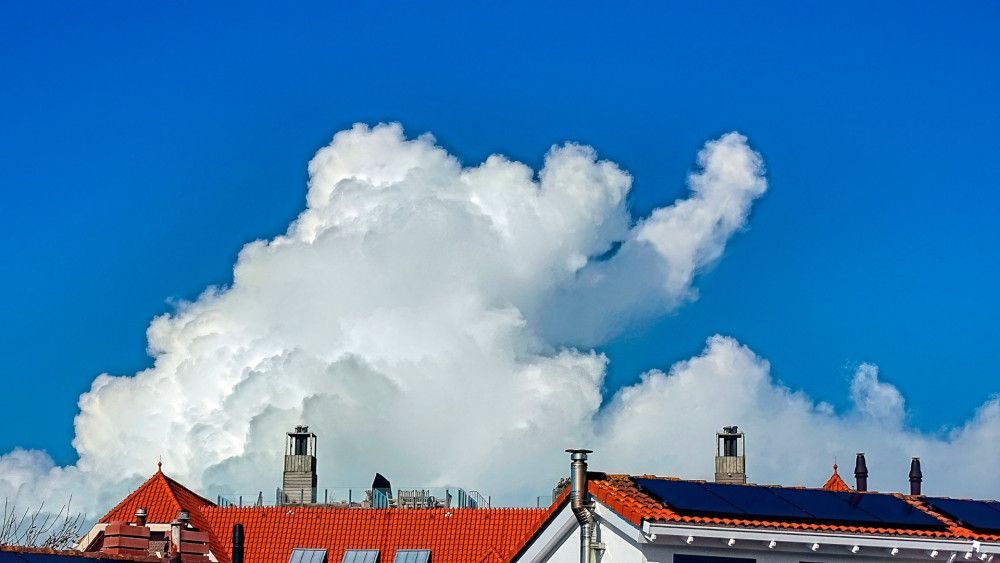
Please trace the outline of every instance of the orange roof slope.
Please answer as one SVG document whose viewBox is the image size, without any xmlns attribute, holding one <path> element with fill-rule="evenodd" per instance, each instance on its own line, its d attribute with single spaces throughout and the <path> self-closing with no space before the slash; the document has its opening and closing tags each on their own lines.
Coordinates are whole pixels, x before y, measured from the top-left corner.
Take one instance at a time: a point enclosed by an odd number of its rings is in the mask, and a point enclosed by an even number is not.
<svg viewBox="0 0 1000 563">
<path fill-rule="evenodd" d="M 607 475 L 600 473 L 590 473 L 589 492 L 607 506 L 636 526 L 641 526 L 643 521 L 658 522 L 678 522 L 713 525 L 838 532 L 948 538 L 970 538 L 978 535 L 930 511 L 915 499 L 898 495 L 911 505 L 946 523 L 947 528 L 931 530 L 883 527 L 830 523 L 790 521 L 748 518 L 689 515 L 682 515 L 672 510 L 661 501 L 643 492 L 628 475 Z M 659 478 L 654 476 L 642 476 L 646 478 Z M 756 485 L 733 485 L 738 486 L 760 486 Z M 879 494 L 875 493 L 857 493 L 862 494 Z"/>
<path fill-rule="evenodd" d="M 207 523 L 200 512 L 204 507 L 216 506 L 212 502 L 200 496 L 167 476 L 159 468 L 157 472 L 130 494 L 102 518 L 100 522 L 105 523 L 116 521 L 131 522 L 135 520 L 135 513 L 138 508 L 145 508 L 147 512 L 147 521 L 165 523 L 175 520 L 180 510 L 188 510 L 192 525 L 200 529 L 206 529 Z"/>
<path fill-rule="evenodd" d="M 833 473 L 831 476 L 822 487 L 823 489 L 833 491 L 850 491 L 852 490 L 843 480 L 838 473 L 838 467 L 835 463 L 833 466 Z"/>
<path fill-rule="evenodd" d="M 340 561 L 346 549 L 376 549 L 381 551 L 381 561 L 392 561 L 398 549 L 430 549 L 434 563 L 463 563 L 500 560 L 509 561 L 540 527 L 550 511 L 544 509 L 505 508 L 501 509 L 348 509 L 317 506 L 311 507 L 209 507 L 202 510 L 223 553 L 215 551 L 220 560 L 228 560 L 231 552 L 231 531 L 234 524 L 243 522 L 245 529 L 245 558 L 255 563 L 286 563 L 293 548 L 312 548 L 327 549 L 328 561 Z"/>
<path fill-rule="evenodd" d="M 217 506 L 158 471 L 104 516 L 100 522 L 134 521 L 136 509 L 147 508 L 147 522 L 173 522 L 181 508 L 189 512 L 192 526 L 209 533 L 211 551 L 223 563 L 230 561 L 233 524 L 243 523 L 245 531 L 245 558 L 255 563 L 286 563 L 293 548 L 316 548 L 328 550 L 328 561 L 340 561 L 346 549 L 379 549 L 383 561 L 392 561 L 397 549 L 431 549 L 435 563 L 508 560 L 529 540 L 551 514 L 551 509 L 349 509 L 322 506 L 286 506 L 242 508 Z"/>
</svg>

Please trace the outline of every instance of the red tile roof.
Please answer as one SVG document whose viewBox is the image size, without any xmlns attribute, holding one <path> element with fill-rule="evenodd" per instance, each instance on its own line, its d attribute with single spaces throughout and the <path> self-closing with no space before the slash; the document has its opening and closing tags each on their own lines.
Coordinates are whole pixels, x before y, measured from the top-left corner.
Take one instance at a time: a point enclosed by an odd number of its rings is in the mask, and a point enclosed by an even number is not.
<svg viewBox="0 0 1000 563">
<path fill-rule="evenodd" d="M 100 522 L 134 521 L 136 508 L 146 507 L 150 523 L 171 522 L 182 508 L 190 512 L 192 526 L 209 533 L 211 550 L 222 563 L 230 560 L 232 526 L 241 522 L 245 529 L 245 559 L 254 563 L 286 563 L 293 548 L 326 548 L 330 563 L 340 562 L 345 549 L 377 549 L 381 551 L 381 560 L 391 562 L 397 549 L 431 549 L 434 563 L 509 561 L 552 513 L 554 509 L 384 509 L 336 508 L 327 506 L 221 507 L 199 496 L 159 471 L 106 515 Z"/>
<path fill-rule="evenodd" d="M 913 506 L 944 522 L 947 528 L 934 530 L 808 522 L 710 516 L 682 515 L 672 510 L 662 502 L 641 490 L 629 475 L 608 475 L 601 473 L 590 473 L 589 491 L 597 499 L 635 526 L 640 527 L 643 521 L 656 522 L 675 522 L 724 526 L 851 533 L 946 538 L 981 539 L 986 540 L 994 537 L 976 533 L 928 509 L 919 499 L 902 495 L 895 495 Z M 642 476 L 646 478 L 663 478 L 652 476 Z M 756 485 L 734 485 L 739 486 L 760 486 Z M 879 494 L 875 493 L 857 493 L 862 494 Z"/>
<path fill-rule="evenodd" d="M 223 552 L 228 555 L 231 551 L 231 528 L 238 522 L 244 524 L 246 536 L 246 561 L 286 563 L 293 548 L 326 548 L 330 563 L 339 563 L 346 549 L 378 549 L 381 553 L 381 560 L 391 562 L 397 549 L 430 549 L 435 563 L 509 561 L 516 552 L 537 530 L 548 512 L 538 509 L 355 509 L 320 507 L 285 507 L 253 508 L 207 508 L 204 512 Z"/>
<path fill-rule="evenodd" d="M 850 491 L 852 490 L 843 480 L 838 473 L 838 468 L 837 464 L 833 464 L 833 473 L 831 476 L 822 487 L 824 490 L 839 491 Z"/>
<path fill-rule="evenodd" d="M 166 476 L 160 469 L 103 517 L 99 522 L 106 523 L 114 521 L 134 522 L 136 510 L 141 507 L 146 509 L 148 522 L 168 523 L 175 520 L 181 509 L 189 511 L 192 525 L 199 529 L 206 529 L 207 523 L 202 516 L 201 509 L 215 504 Z"/>
</svg>

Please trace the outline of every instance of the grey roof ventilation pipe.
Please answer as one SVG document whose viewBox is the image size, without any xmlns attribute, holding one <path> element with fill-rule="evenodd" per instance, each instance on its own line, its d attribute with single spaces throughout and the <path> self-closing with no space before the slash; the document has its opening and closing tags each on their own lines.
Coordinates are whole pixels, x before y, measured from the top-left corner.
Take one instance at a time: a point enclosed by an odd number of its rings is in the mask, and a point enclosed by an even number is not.
<svg viewBox="0 0 1000 563">
<path fill-rule="evenodd" d="M 592 450 L 582 449 L 567 449 L 566 452 L 571 454 L 571 478 L 570 501 L 571 508 L 580 525 L 580 563 L 596 563 L 596 558 L 595 546 L 596 521 L 593 511 L 593 505 L 590 501 L 588 491 L 587 456 Z"/>
</svg>

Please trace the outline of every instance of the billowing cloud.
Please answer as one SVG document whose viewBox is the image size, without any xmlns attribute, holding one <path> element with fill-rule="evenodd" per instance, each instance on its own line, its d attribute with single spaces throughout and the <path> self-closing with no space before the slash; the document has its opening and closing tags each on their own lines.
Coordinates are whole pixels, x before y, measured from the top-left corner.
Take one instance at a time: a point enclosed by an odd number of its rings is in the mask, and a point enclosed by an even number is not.
<svg viewBox="0 0 1000 563">
<path fill-rule="evenodd" d="M 310 161 L 307 207 L 281 237 L 249 243 L 238 256 L 231 287 L 210 289 L 196 300 L 152 321 L 147 333 L 153 367 L 128 377 L 100 375 L 80 399 L 74 444 L 80 459 L 74 466 L 56 467 L 44 452 L 17 450 L 0 457 L 0 496 L 26 496 L 59 501 L 71 492 L 83 508 L 98 513 L 152 471 L 160 455 L 168 472 L 203 492 L 270 492 L 279 480 L 284 430 L 306 422 L 320 435 L 320 486 L 364 486 L 376 470 L 391 476 L 397 485 L 457 485 L 482 489 L 508 501 L 523 501 L 543 492 L 565 471 L 563 447 L 591 443 L 601 450 L 595 462 L 608 470 L 650 471 L 704 477 L 711 468 L 711 434 L 724 423 L 740 423 L 752 433 L 752 473 L 759 480 L 808 483 L 823 479 L 832 454 L 865 449 L 903 464 L 910 454 L 944 458 L 998 434 L 998 405 L 988 402 L 974 420 L 947 436 L 925 436 L 905 428 L 904 402 L 896 389 L 879 381 L 875 367 L 863 366 L 851 388 L 855 409 L 842 415 L 772 382 L 765 362 L 731 339 L 715 337 L 701 356 L 676 365 L 667 373 L 651 372 L 604 404 L 602 385 L 608 359 L 592 348 L 634 321 L 667 313 L 694 296 L 695 276 L 719 259 L 729 238 L 746 224 L 752 202 L 766 191 L 762 160 L 736 132 L 705 144 L 685 197 L 642 218 L 633 218 L 626 207 L 632 177 L 588 147 L 568 144 L 551 148 L 539 172 L 495 154 L 477 166 L 465 167 L 427 135 L 407 139 L 398 125 L 358 126 L 339 134 Z M 949 477 L 985 475 L 995 466 L 995 451 L 976 456 Z M 969 478 L 964 486 L 986 494 L 993 480 Z"/>
<path fill-rule="evenodd" d="M 712 434 L 723 426 L 738 423 L 747 434 L 748 472 L 755 482 L 818 486 L 829 476 L 834 459 L 841 461 L 842 475 L 850 484 L 855 452 L 865 451 L 870 472 L 869 488 L 890 491 L 908 491 L 909 458 L 921 457 L 926 493 L 994 497 L 1000 492 L 992 475 L 1000 461 L 1000 450 L 992 446 L 1000 436 L 1000 400 L 995 398 L 984 404 L 967 424 L 942 434 L 923 434 L 905 425 L 905 406 L 900 392 L 890 384 L 880 381 L 876 366 L 864 364 L 857 369 L 851 382 L 851 407 L 846 413 L 836 413 L 830 405 L 812 401 L 803 393 L 790 390 L 772 380 L 769 363 L 730 337 L 714 336 L 700 356 L 674 364 L 668 372 L 652 371 L 643 375 L 639 383 L 621 390 L 603 411 L 597 426 L 602 457 L 627 471 L 711 478 L 714 449 Z"/>
</svg>

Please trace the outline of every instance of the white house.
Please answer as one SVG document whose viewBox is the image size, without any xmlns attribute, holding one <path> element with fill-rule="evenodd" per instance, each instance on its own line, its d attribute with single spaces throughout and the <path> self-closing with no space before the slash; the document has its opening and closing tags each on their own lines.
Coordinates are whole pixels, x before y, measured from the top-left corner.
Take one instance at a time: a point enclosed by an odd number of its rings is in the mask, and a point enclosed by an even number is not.
<svg viewBox="0 0 1000 563">
<path fill-rule="evenodd" d="M 1000 502 L 921 497 L 919 462 L 914 460 L 911 495 L 866 492 L 867 468 L 859 454 L 858 490 L 851 490 L 836 473 L 823 488 L 780 487 L 742 484 L 739 476 L 728 475 L 714 483 L 643 476 L 611 475 L 586 471 L 587 450 L 573 450 L 572 481 L 548 519 L 513 560 L 526 563 L 822 563 L 886 561 L 992 561 L 1000 551 Z"/>
</svg>

